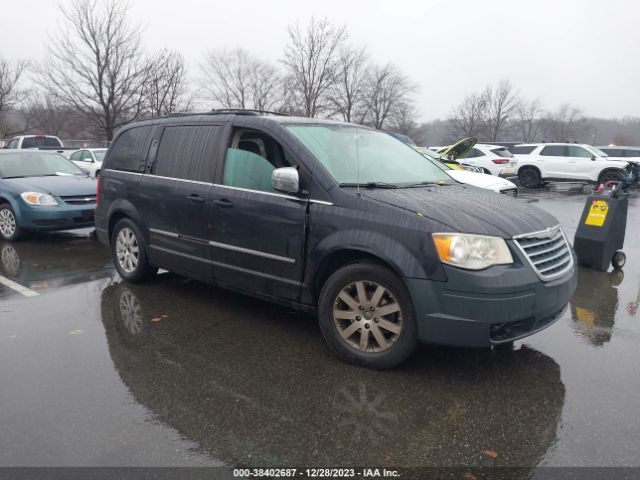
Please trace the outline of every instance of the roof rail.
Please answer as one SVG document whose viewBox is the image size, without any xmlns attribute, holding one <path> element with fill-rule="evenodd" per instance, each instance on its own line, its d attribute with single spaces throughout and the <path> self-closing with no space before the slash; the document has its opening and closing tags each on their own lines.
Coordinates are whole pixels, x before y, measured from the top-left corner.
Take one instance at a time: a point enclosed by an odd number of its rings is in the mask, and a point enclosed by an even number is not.
<svg viewBox="0 0 640 480">
<path fill-rule="evenodd" d="M 227 114 L 250 115 L 256 116 L 263 115 L 269 115 L 286 116 L 290 116 L 285 113 L 266 110 L 250 109 L 212 109 L 210 113 L 213 114 Z"/>
<path fill-rule="evenodd" d="M 284 113 L 265 110 L 243 109 L 214 109 L 204 112 L 176 112 L 164 115 L 162 118 L 171 117 L 194 116 L 201 115 L 221 115 L 228 114 L 243 115 L 254 116 L 267 115 L 290 116 Z"/>
</svg>

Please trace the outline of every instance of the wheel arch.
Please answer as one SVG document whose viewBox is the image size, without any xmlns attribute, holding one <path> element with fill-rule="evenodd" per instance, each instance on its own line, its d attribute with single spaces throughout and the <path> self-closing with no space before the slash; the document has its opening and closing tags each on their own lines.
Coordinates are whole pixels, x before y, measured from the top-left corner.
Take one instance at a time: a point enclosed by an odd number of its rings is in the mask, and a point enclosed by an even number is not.
<svg viewBox="0 0 640 480">
<path fill-rule="evenodd" d="M 316 306 L 320 291 L 330 276 L 341 267 L 347 264 L 364 261 L 370 261 L 389 269 L 399 277 L 423 278 L 438 277 L 441 272 L 437 272 L 437 267 L 433 268 L 431 274 L 428 275 L 426 266 L 428 262 L 420 261 L 406 246 L 394 239 L 378 234 L 367 233 L 367 246 L 355 240 L 363 237 L 356 232 L 341 231 L 320 242 L 308 257 L 320 259 L 310 266 L 306 282 L 308 286 L 306 291 L 308 298 L 303 298 L 304 303 L 309 302 Z M 371 249 L 369 245 L 381 246 L 377 249 Z"/>
<path fill-rule="evenodd" d="M 21 211 L 16 204 L 15 199 L 14 199 L 7 195 L 0 195 L 0 205 L 5 203 L 10 205 L 13 210 L 14 214 L 15 217 L 17 222 L 20 222 L 22 219 Z"/>
<path fill-rule="evenodd" d="M 109 210 L 107 217 L 107 233 L 109 242 L 110 242 L 114 227 L 118 221 L 124 218 L 129 218 L 135 222 L 141 229 L 146 241 L 148 241 L 148 233 L 144 223 L 139 213 L 131 203 L 125 200 L 114 203 Z"/>
<path fill-rule="evenodd" d="M 597 178 L 597 182 L 600 183 L 603 176 L 607 173 L 614 172 L 619 174 L 624 177 L 625 173 L 626 172 L 622 169 L 617 167 L 606 167 L 601 171 L 600 171 Z"/>
</svg>

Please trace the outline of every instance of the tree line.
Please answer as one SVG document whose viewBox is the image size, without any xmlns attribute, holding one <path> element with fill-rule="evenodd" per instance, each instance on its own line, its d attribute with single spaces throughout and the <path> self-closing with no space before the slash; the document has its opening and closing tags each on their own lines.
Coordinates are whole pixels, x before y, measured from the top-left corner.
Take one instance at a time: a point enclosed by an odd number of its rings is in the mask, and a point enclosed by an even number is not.
<svg viewBox="0 0 640 480">
<path fill-rule="evenodd" d="M 553 111 L 544 109 L 540 101 L 525 99 L 507 78 L 467 95 L 451 111 L 446 119 L 418 124 L 415 97 L 418 86 L 394 64 L 375 62 L 364 47 L 352 44 L 346 27 L 333 24 L 326 19 L 312 18 L 304 24 L 297 23 L 288 27 L 288 40 L 277 62 L 267 61 L 241 47 L 214 48 L 208 51 L 192 76 L 181 52 L 165 49 L 152 53 L 145 48 L 142 29 L 130 21 L 127 0 L 73 0 L 67 7 L 60 6 L 64 26 L 47 43 L 43 60 L 39 62 L 10 61 L 0 54 L 0 139 L 23 133 L 42 132 L 68 138 L 111 139 L 120 127 L 129 122 L 145 117 L 216 108 L 242 108 L 273 111 L 310 117 L 333 118 L 398 132 L 414 137 L 421 144 L 446 144 L 464 137 L 475 137 L 482 141 L 591 141 L 597 129 L 593 119 L 588 119 L 580 108 L 565 103 Z M 623 121 L 614 139 L 640 143 L 636 121 Z"/>
<path fill-rule="evenodd" d="M 288 41 L 278 63 L 268 62 L 239 47 L 211 49 L 199 67 L 196 82 L 190 82 L 188 69 L 182 53 L 166 49 L 150 53 L 144 47 L 142 29 L 129 20 L 129 6 L 126 0 L 73 0 L 68 7 L 60 6 L 64 27 L 51 38 L 41 63 L 11 62 L 0 55 L 0 136 L 5 137 L 35 130 L 67 136 L 84 136 L 110 140 L 121 126 L 136 119 L 204 108 L 243 108 L 273 111 L 304 116 L 337 118 L 380 128 L 395 128 L 416 124 L 413 97 L 417 87 L 393 63 L 379 64 L 373 62 L 366 50 L 351 43 L 346 27 L 333 25 L 326 19 L 311 18 L 304 26 L 298 23 L 288 28 Z M 24 87 L 28 73 L 33 80 L 30 88 Z"/>
</svg>

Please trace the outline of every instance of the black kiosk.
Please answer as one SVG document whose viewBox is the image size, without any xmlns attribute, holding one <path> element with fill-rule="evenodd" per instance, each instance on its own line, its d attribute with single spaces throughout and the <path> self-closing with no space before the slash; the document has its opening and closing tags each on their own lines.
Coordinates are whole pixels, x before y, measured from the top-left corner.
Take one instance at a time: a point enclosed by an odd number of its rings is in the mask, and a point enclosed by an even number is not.
<svg viewBox="0 0 640 480">
<path fill-rule="evenodd" d="M 624 192 L 618 192 L 614 190 L 611 196 L 593 195 L 588 197 L 574 238 L 574 248 L 576 252 L 579 265 L 605 271 L 606 271 L 610 263 L 616 270 L 622 268 L 626 261 L 626 256 L 621 250 L 623 246 L 625 236 L 628 204 L 628 195 Z"/>
</svg>

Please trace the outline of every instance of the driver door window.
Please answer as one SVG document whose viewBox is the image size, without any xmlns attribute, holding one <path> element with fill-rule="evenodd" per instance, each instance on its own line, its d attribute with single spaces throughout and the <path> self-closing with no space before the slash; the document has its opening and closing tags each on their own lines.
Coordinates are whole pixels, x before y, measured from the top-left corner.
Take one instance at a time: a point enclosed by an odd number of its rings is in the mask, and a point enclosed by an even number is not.
<svg viewBox="0 0 640 480">
<path fill-rule="evenodd" d="M 237 129 L 232 136 L 231 142 L 226 154 L 223 178 L 223 185 L 252 190 L 276 193 L 271 184 L 271 176 L 273 171 L 278 168 L 293 166 L 287 157 L 281 145 L 271 137 L 263 133 L 244 129 Z"/>
<path fill-rule="evenodd" d="M 570 157 L 589 158 L 589 159 L 593 157 L 594 155 L 590 152 L 585 149 L 585 148 L 578 146 L 574 146 L 572 145 L 568 147 L 568 154 Z"/>
<path fill-rule="evenodd" d="M 85 150 L 82 153 L 81 160 L 85 162 L 93 162 L 93 158 L 91 153 L 89 151 Z"/>
</svg>

